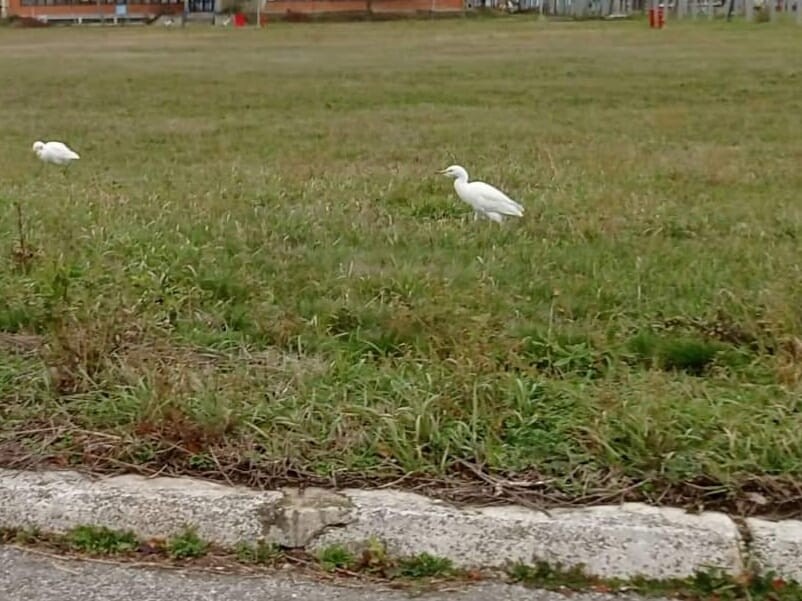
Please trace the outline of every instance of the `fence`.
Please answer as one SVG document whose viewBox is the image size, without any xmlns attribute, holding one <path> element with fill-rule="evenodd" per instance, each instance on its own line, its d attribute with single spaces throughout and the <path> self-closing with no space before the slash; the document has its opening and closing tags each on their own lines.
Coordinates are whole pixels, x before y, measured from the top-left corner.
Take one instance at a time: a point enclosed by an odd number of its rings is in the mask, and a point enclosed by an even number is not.
<svg viewBox="0 0 802 601">
<path fill-rule="evenodd" d="M 506 9 L 512 12 L 536 12 L 549 16 L 580 18 L 609 18 L 630 16 L 643 13 L 652 8 L 662 8 L 669 19 L 713 19 L 721 17 L 731 18 L 735 16 L 744 17 L 747 21 L 780 19 L 784 15 L 792 15 L 802 25 L 802 0 L 668 0 L 667 4 L 664 0 L 475 0 L 474 7 L 479 6 Z"/>
<path fill-rule="evenodd" d="M 748 21 L 753 21 L 757 19 L 774 21 L 787 16 L 793 16 L 798 23 L 802 24 L 802 0 L 712 0 L 670 0 L 666 6 L 658 0 L 651 0 L 651 8 L 663 8 L 669 18 L 680 19 L 693 19 L 704 18 L 711 20 L 720 17 L 731 18 L 736 16 L 743 17 Z"/>
<path fill-rule="evenodd" d="M 506 7 L 514 11 L 538 12 L 545 15 L 582 18 L 583 17 L 601 17 L 624 16 L 643 11 L 645 7 L 644 0 L 503 0 Z"/>
</svg>

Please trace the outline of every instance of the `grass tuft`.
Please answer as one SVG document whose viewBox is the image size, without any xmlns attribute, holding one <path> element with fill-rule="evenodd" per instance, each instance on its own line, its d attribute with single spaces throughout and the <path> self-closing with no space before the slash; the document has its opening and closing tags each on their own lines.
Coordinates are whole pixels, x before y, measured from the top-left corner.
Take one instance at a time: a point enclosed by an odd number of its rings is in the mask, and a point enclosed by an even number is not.
<svg viewBox="0 0 802 601">
<path fill-rule="evenodd" d="M 169 556 L 175 559 L 183 559 L 198 558 L 204 556 L 208 551 L 209 545 L 198 536 L 194 528 L 188 528 L 181 533 L 168 539 L 166 547 Z"/>
<path fill-rule="evenodd" d="M 12 541 L 17 544 L 22 545 L 26 545 L 33 544 L 42 538 L 42 532 L 37 528 L 24 528 L 6 532 L 3 537 L 3 542 L 7 542 Z"/>
<path fill-rule="evenodd" d="M 425 578 L 446 577 L 454 573 L 453 563 L 450 559 L 431 555 L 427 553 L 423 553 L 418 555 L 400 559 L 398 565 L 398 574 L 403 577 L 416 579 Z"/>
<path fill-rule="evenodd" d="M 84 525 L 73 529 L 66 534 L 65 540 L 71 549 L 89 554 L 98 555 L 120 554 L 133 552 L 138 548 L 138 542 L 136 536 L 130 531 L 116 531 L 103 527 Z"/>
<path fill-rule="evenodd" d="M 261 541 L 253 545 L 243 543 L 237 546 L 235 550 L 238 560 L 244 563 L 264 565 L 270 565 L 274 564 L 281 559 L 282 553 L 278 546 Z"/>
<path fill-rule="evenodd" d="M 713 364 L 719 349 L 718 345 L 706 341 L 691 339 L 675 339 L 665 341 L 661 349 L 661 360 L 663 369 L 683 371 L 696 376 L 703 375 L 706 369 Z"/>
<path fill-rule="evenodd" d="M 508 575 L 512 581 L 535 587 L 553 590 L 566 588 L 572 590 L 586 590 L 594 584 L 594 579 L 585 574 L 582 566 L 574 566 L 567 569 L 560 565 L 553 565 L 546 562 L 540 561 L 533 565 L 518 563 L 511 565 L 508 569 Z"/>
<path fill-rule="evenodd" d="M 325 571 L 334 571 L 338 569 L 348 569 L 355 564 L 355 556 L 347 549 L 340 545 L 334 545 L 322 548 L 318 554 L 318 560 Z"/>
</svg>

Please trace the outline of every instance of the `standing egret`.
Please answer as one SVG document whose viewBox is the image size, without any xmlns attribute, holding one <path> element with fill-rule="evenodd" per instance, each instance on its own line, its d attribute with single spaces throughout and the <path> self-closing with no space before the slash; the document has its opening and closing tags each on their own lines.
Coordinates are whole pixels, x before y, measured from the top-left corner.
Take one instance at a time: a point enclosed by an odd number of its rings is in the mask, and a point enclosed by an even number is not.
<svg viewBox="0 0 802 601">
<path fill-rule="evenodd" d="M 43 142 L 37 140 L 33 145 L 33 151 L 41 161 L 62 166 L 68 166 L 72 161 L 80 159 L 79 155 L 62 142 L 54 141 Z"/>
<path fill-rule="evenodd" d="M 468 182 L 468 172 L 462 167 L 455 164 L 439 172 L 439 173 L 455 179 L 454 187 L 459 198 L 473 208 L 475 220 L 481 215 L 497 223 L 502 223 L 505 216 L 523 217 L 524 207 L 496 188 L 486 183 L 479 181 Z"/>
</svg>

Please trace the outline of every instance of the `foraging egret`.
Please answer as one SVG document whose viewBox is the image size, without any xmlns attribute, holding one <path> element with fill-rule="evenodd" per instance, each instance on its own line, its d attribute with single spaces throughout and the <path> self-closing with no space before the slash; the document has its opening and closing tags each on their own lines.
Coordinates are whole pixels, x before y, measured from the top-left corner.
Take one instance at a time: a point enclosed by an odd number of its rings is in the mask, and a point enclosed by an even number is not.
<svg viewBox="0 0 802 601">
<path fill-rule="evenodd" d="M 79 155 L 62 142 L 54 141 L 45 142 L 37 141 L 33 145 L 33 151 L 42 162 L 64 166 L 69 165 L 72 161 L 80 159 Z"/>
<path fill-rule="evenodd" d="M 468 182 L 468 172 L 462 167 L 455 164 L 441 171 L 439 173 L 455 179 L 454 187 L 459 198 L 471 206 L 474 211 L 474 219 L 478 219 L 480 214 L 497 223 L 502 223 L 505 216 L 523 217 L 524 207 L 496 188 L 486 183 L 479 181 Z"/>
</svg>

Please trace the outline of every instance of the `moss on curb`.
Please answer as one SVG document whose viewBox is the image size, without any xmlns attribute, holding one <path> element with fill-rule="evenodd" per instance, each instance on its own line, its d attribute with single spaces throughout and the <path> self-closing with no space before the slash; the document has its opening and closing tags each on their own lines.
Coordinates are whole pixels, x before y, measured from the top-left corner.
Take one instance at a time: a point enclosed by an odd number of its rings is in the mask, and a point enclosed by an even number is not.
<svg viewBox="0 0 802 601">
<path fill-rule="evenodd" d="M 623 579 L 604 579 L 587 575 L 580 566 L 565 568 L 560 565 L 554 565 L 538 561 L 535 565 L 515 564 L 508 569 L 508 576 L 514 582 L 537 588 L 550 590 L 591 591 L 611 593 L 631 592 L 647 597 L 675 597 L 685 600 L 708 601 L 799 601 L 802 597 L 802 586 L 797 582 L 784 580 L 771 573 L 760 575 L 753 572 L 735 578 L 722 571 L 712 569 L 684 579 L 675 578 L 660 580 L 644 578 Z"/>
</svg>

